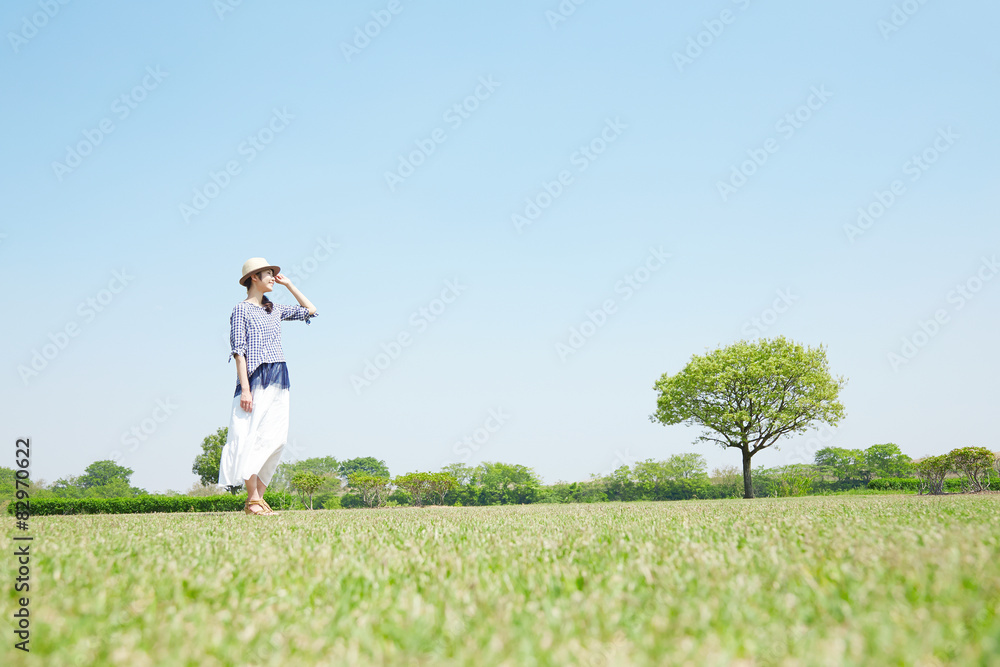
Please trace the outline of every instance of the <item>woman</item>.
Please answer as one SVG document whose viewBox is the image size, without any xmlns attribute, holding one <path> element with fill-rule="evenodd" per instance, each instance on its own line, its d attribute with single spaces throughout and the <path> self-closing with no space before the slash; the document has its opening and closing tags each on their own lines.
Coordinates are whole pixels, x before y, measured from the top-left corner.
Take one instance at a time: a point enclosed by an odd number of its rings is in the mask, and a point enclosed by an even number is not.
<svg viewBox="0 0 1000 667">
<path fill-rule="evenodd" d="M 278 464 L 288 431 L 289 380 L 281 345 L 281 320 L 309 320 L 317 315 L 315 306 L 280 272 L 279 266 L 269 265 L 264 258 L 251 258 L 244 263 L 239 283 L 247 289 L 247 299 L 236 305 L 231 316 L 231 359 L 236 358 L 238 384 L 234 396 L 227 440 L 220 461 L 219 484 L 226 486 L 246 485 L 248 495 L 244 510 L 247 514 L 275 514 L 263 498 L 263 494 Z M 289 306 L 272 302 L 264 295 L 272 291 L 275 282 L 285 286 L 301 306 Z"/>
</svg>

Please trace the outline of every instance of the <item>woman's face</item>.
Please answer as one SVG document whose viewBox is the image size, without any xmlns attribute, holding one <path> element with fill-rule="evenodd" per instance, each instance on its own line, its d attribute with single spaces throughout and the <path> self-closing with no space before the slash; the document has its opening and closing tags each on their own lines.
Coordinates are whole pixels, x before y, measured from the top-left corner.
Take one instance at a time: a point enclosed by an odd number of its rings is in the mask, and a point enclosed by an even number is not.
<svg viewBox="0 0 1000 667">
<path fill-rule="evenodd" d="M 253 279 L 259 286 L 262 292 L 266 293 L 273 290 L 274 278 L 273 273 L 271 269 L 265 269 L 258 274 L 254 274 Z"/>
</svg>

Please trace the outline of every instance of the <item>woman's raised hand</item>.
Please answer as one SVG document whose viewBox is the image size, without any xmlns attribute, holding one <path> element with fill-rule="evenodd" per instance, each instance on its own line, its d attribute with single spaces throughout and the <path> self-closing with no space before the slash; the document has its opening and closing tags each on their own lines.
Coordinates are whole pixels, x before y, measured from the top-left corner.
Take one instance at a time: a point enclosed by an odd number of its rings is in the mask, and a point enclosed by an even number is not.
<svg viewBox="0 0 1000 667">
<path fill-rule="evenodd" d="M 275 277 L 275 281 L 279 284 L 283 285 L 287 287 L 292 284 L 290 279 L 282 273 L 278 273 Z"/>
</svg>

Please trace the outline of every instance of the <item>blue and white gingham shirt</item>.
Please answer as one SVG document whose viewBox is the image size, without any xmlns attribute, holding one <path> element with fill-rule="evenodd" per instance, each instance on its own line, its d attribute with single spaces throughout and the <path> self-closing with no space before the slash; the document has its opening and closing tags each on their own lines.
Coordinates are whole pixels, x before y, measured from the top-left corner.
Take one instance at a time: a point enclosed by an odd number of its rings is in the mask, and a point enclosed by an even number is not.
<svg viewBox="0 0 1000 667">
<path fill-rule="evenodd" d="M 285 320 L 303 320 L 309 325 L 310 318 L 318 316 L 318 313 L 310 315 L 307 307 L 273 303 L 272 311 L 269 315 L 261 306 L 242 301 L 235 306 L 231 316 L 231 330 L 230 339 L 231 345 L 230 362 L 236 353 L 246 358 L 248 379 L 261 363 L 284 362 L 281 344 L 281 332 L 280 321 Z"/>
</svg>

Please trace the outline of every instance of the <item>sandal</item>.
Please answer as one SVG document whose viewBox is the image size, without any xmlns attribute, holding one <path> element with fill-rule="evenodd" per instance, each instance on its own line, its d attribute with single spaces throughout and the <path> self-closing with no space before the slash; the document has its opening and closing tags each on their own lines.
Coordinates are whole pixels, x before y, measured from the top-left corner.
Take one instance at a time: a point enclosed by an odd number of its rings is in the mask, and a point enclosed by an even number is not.
<svg viewBox="0 0 1000 667">
<path fill-rule="evenodd" d="M 251 505 L 257 505 L 263 508 L 264 506 L 261 500 L 247 500 L 245 504 L 244 510 L 247 514 L 254 515 L 262 515 L 267 514 L 266 508 L 261 510 L 263 511 L 256 512 L 251 509 Z"/>
<path fill-rule="evenodd" d="M 260 500 L 261 503 L 265 509 L 265 514 L 276 514 L 276 513 L 262 497 Z"/>
</svg>

